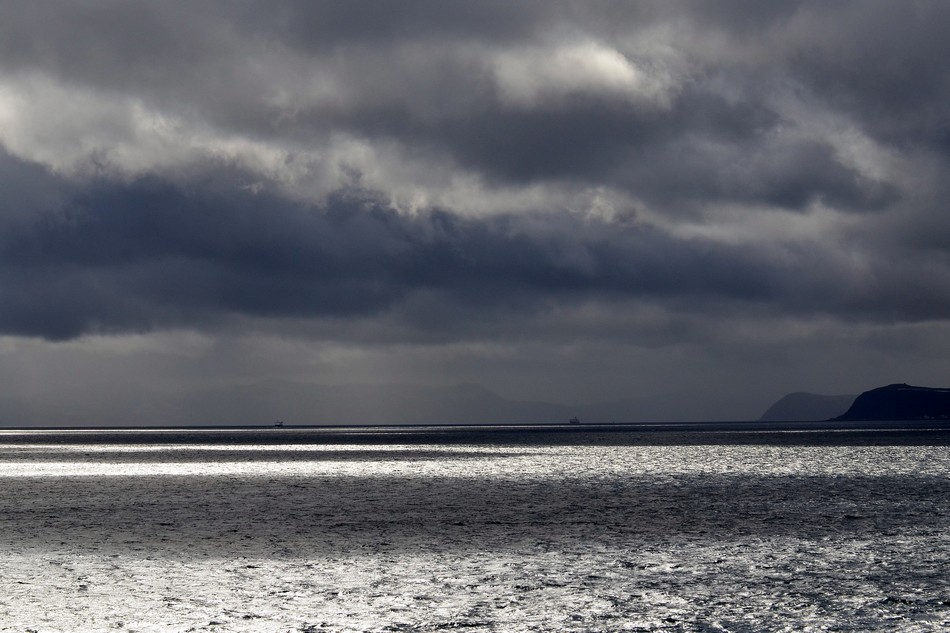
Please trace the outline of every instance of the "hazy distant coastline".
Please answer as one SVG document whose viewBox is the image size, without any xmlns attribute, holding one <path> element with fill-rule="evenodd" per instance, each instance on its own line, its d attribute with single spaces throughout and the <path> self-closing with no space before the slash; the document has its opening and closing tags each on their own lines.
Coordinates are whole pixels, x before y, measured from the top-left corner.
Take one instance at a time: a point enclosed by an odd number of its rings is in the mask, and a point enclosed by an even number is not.
<svg viewBox="0 0 950 633">
<path fill-rule="evenodd" d="M 347 427 L 453 425 L 562 425 L 576 417 L 587 429 L 594 425 L 678 425 L 684 428 L 728 429 L 731 423 L 750 430 L 757 421 L 767 428 L 799 428 L 796 424 L 829 421 L 944 419 L 950 416 L 950 391 L 897 385 L 872 390 L 859 396 L 791 393 L 774 402 L 755 422 L 753 416 L 728 419 L 704 417 L 704 407 L 688 404 L 689 396 L 664 394 L 597 403 L 567 404 L 506 398 L 479 385 L 429 386 L 405 385 L 318 385 L 286 381 L 263 381 L 258 383 L 170 394 L 133 385 L 115 385 L 111 399 L 84 400 L 83 394 L 68 391 L 52 392 L 39 397 L 0 400 L 0 425 L 6 428 L 21 427 L 268 427 L 280 422 L 291 427 Z M 864 403 L 860 408 L 849 412 L 852 403 Z"/>
<path fill-rule="evenodd" d="M 569 404 L 507 398 L 479 385 L 424 386 L 407 384 L 372 385 L 362 384 L 324 385 L 292 381 L 270 380 L 213 389 L 167 392 L 130 383 L 112 385 L 110 399 L 90 398 L 82 391 L 58 390 L 30 397 L 0 399 L 0 424 L 7 426 L 251 426 L 268 425 L 280 420 L 293 425 L 363 425 L 462 424 L 563 424 L 576 415 L 583 423 L 625 423 L 702 421 L 710 419 L 706 402 L 688 403 L 679 394 L 660 394 L 604 402 Z M 105 391 L 104 386 L 89 393 Z M 724 402 L 736 399 L 722 396 Z M 733 419 L 752 419 L 751 415 Z"/>
</svg>

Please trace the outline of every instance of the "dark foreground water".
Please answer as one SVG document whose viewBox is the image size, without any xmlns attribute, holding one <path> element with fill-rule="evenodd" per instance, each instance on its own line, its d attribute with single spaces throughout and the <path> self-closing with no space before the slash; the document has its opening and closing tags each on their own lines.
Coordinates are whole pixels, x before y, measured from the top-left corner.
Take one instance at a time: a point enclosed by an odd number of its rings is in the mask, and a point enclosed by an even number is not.
<svg viewBox="0 0 950 633">
<path fill-rule="evenodd" d="M 937 631 L 950 629 L 950 432 L 944 430 L 801 430 L 793 432 L 548 429 L 432 429 L 231 431 L 0 432 L 0 631 L 91 631 L 558 631 Z"/>
</svg>

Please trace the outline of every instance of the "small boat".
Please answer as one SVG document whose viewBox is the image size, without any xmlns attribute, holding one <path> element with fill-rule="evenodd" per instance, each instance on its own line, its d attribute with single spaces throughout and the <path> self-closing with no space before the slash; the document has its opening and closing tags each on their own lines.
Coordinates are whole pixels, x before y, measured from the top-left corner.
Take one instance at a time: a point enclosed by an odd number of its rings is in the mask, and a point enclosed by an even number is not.
<svg viewBox="0 0 950 633">
<path fill-rule="evenodd" d="M 278 428 L 282 428 L 284 425 L 283 421 L 279 420 L 278 420 L 274 423 L 274 427 Z"/>
<path fill-rule="evenodd" d="M 576 416 L 569 418 L 569 424 L 580 424 L 580 419 Z"/>
</svg>

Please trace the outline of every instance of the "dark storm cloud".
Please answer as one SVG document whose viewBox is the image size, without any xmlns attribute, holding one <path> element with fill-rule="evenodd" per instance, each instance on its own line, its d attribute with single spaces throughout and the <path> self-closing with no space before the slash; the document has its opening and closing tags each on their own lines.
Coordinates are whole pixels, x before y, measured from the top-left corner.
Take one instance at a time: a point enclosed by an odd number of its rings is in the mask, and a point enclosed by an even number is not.
<svg viewBox="0 0 950 633">
<path fill-rule="evenodd" d="M 342 76 L 348 89 L 340 111 L 359 110 L 374 102 L 377 117 L 393 110 L 411 114 L 421 97 L 437 98 L 441 105 L 454 92 L 432 84 L 456 76 L 459 89 L 471 79 L 472 67 L 451 55 L 452 46 L 471 39 L 487 46 L 500 41 L 530 40 L 532 32 L 538 30 L 539 7 L 498 2 L 416 2 L 404 4 L 300 2 L 263 3 L 171 2 L 158 4 L 101 2 L 79 3 L 43 1 L 5 6 L 0 24 L 0 67 L 11 72 L 41 72 L 59 76 L 74 84 L 140 97 L 173 111 L 184 110 L 225 127 L 264 134 L 319 135 L 338 124 L 330 113 L 322 111 L 305 125 L 275 125 L 278 114 L 268 99 L 278 91 L 299 89 L 309 68 L 328 69 Z M 436 48 L 407 63 L 391 50 L 404 43 Z M 435 76 L 430 76 L 418 65 L 429 58 Z M 367 134 L 378 126 L 368 120 Z"/>
<path fill-rule="evenodd" d="M 900 148 L 914 142 L 946 151 L 948 79 L 944 63 L 950 48 L 938 25 L 946 24 L 950 11 L 944 3 L 782 2 L 535 3 L 411 2 L 402 4 L 297 2 L 267 3 L 62 3 L 52 1 L 7 5 L 0 30 L 0 66 L 12 72 L 36 71 L 61 77 L 64 81 L 140 98 L 185 117 L 212 123 L 222 130 L 293 143 L 317 142 L 340 130 L 371 142 L 399 141 L 407 152 L 430 153 L 498 182 L 568 181 L 610 185 L 675 209 L 697 197 L 798 209 L 817 199 L 845 209 L 878 208 L 900 197 L 894 187 L 861 174 L 823 141 L 775 141 L 775 135 L 791 123 L 775 109 L 773 87 L 786 81 L 803 88 L 816 105 L 831 104 L 870 137 Z M 502 99 L 493 76 L 493 54 L 565 40 L 598 41 L 623 51 L 624 40 L 663 27 L 683 30 L 671 42 L 681 63 L 668 108 L 645 108 L 616 93 L 540 96 L 532 108 L 516 107 Z M 311 80 L 333 92 L 334 98 L 289 105 L 287 113 L 275 104 L 276 95 L 293 92 Z M 739 182 L 728 169 L 736 157 L 768 154 Z M 647 47 L 626 53 L 629 60 L 648 69 L 663 65 Z M 708 141 L 724 145 L 726 158 L 706 154 Z M 324 72 L 334 78 L 307 79 L 304 69 Z M 702 48 L 692 37 L 719 42 Z"/>
<path fill-rule="evenodd" d="M 205 326 L 234 315 L 265 317 L 375 317 L 385 321 L 387 314 L 420 292 L 430 295 L 428 320 L 442 313 L 477 321 L 489 313 L 538 313 L 578 301 L 662 300 L 684 312 L 704 312 L 724 304 L 796 313 L 833 312 L 859 318 L 945 318 L 950 312 L 948 301 L 933 299 L 935 285 L 950 290 L 948 269 L 940 267 L 917 282 L 903 267 L 874 269 L 884 277 L 863 280 L 836 262 L 834 254 L 800 246 L 737 247 L 705 239 L 684 239 L 638 222 L 616 222 L 558 213 L 465 218 L 439 210 L 401 215 L 370 192 L 353 189 L 338 192 L 320 207 L 289 200 L 272 190 L 253 192 L 239 183 L 247 175 L 227 168 L 181 184 L 149 176 L 127 183 L 103 178 L 79 185 L 5 155 L 0 163 L 0 176 L 32 183 L 28 190 L 58 192 L 59 205 L 22 195 L 13 209 L 34 206 L 31 213 L 4 214 L 0 247 L 0 331 L 62 340 L 91 332 L 132 332 L 176 326 Z"/>
<path fill-rule="evenodd" d="M 669 110 L 644 112 L 633 104 L 607 97 L 575 97 L 529 109 L 510 108 L 487 98 L 482 102 L 469 101 L 456 116 L 417 119 L 405 108 L 386 103 L 298 114 L 298 126 L 314 120 L 323 125 L 332 120 L 334 128 L 440 151 L 460 164 L 499 184 L 523 185 L 538 181 L 607 184 L 624 189 L 671 212 L 681 205 L 721 202 L 755 203 L 798 210 L 817 200 L 841 209 L 860 212 L 878 209 L 899 199 L 901 192 L 892 185 L 869 178 L 841 160 L 829 141 L 817 139 L 775 140 L 774 134 L 784 121 L 769 106 L 757 100 L 736 103 L 693 84 L 680 95 Z M 485 78 L 473 80 L 447 72 L 443 89 L 476 88 Z"/>
<path fill-rule="evenodd" d="M 574 300 L 661 302 L 672 310 L 701 313 L 718 304 L 735 304 L 778 313 L 831 315 L 844 319 L 947 319 L 948 273 L 936 230 L 892 229 L 908 216 L 919 227 L 939 227 L 950 196 L 939 183 L 947 168 L 950 43 L 942 32 L 950 13 L 945 3 L 823 2 L 419 2 L 404 3 L 104 2 L 27 2 L 4 5 L 0 22 L 0 80 L 57 83 L 66 95 L 8 126 L 0 174 L 6 200 L 0 219 L 0 330 L 61 339 L 93 331 L 139 331 L 178 325 L 207 325 L 232 315 L 279 317 L 385 316 L 422 292 L 434 296 L 434 310 L 458 315 L 460 306 L 531 313 Z M 221 158 L 222 138 L 312 154 L 360 175 L 358 159 L 334 157 L 328 139 L 341 135 L 363 144 L 374 157 L 392 149 L 395 163 L 418 161 L 423 172 L 464 173 L 491 187 L 605 188 L 624 195 L 670 223 L 628 222 L 543 208 L 478 217 L 465 206 L 399 213 L 387 202 L 402 185 L 426 189 L 430 181 L 394 168 L 362 190 L 331 181 L 328 196 L 289 195 L 285 182 L 306 183 L 311 173 L 280 179 L 290 160 L 252 174 L 254 167 Z M 65 177 L 19 156 L 52 162 L 95 132 L 86 128 L 57 140 L 46 121 L 65 126 L 83 112 L 72 91 L 99 105 L 129 104 L 157 120 L 111 132 L 130 146 L 147 146 L 137 163 L 105 141 L 89 144 L 107 157 L 101 167 Z M 677 231 L 675 223 L 701 217 L 714 229 L 716 205 L 738 205 L 759 214 L 785 210 L 803 217 L 817 204 L 864 223 L 809 239 L 779 236 L 709 237 L 714 231 Z M 195 131 L 197 150 L 178 172 L 164 156 L 187 144 Z M 184 132 L 150 146 L 141 139 L 165 123 Z M 913 187 L 878 155 L 912 162 Z M 930 236 L 935 254 L 923 261 L 913 247 Z"/>
<path fill-rule="evenodd" d="M 645 157 L 654 168 L 647 173 L 639 173 L 633 169 L 629 170 L 626 184 L 659 207 L 669 209 L 682 205 L 694 207 L 717 202 L 732 202 L 767 205 L 792 210 L 804 210 L 812 203 L 821 202 L 840 210 L 855 212 L 875 211 L 899 200 L 902 194 L 896 187 L 867 177 L 840 162 L 834 155 L 834 148 L 822 141 L 807 140 L 777 144 L 767 141 L 751 142 L 726 148 L 690 148 L 673 144 L 656 148 Z M 618 179 L 624 180 L 624 174 L 618 170 Z"/>
<path fill-rule="evenodd" d="M 238 18 L 248 30 L 259 30 L 306 50 L 324 50 L 341 43 L 377 45 L 382 42 L 404 39 L 432 38 L 436 39 L 489 41 L 502 42 L 529 36 L 552 11 L 552 7 L 495 0 L 474 3 L 463 0 L 423 0 L 410 3 L 381 5 L 371 0 L 359 0 L 342 4 L 295 0 L 276 7 L 245 5 L 237 10 Z"/>
<path fill-rule="evenodd" d="M 937 25 L 947 23 L 950 18 L 950 5 L 942 2 L 899 4 L 885 2 L 859 3 L 816 4 L 803 10 L 795 38 L 795 55 L 788 60 L 789 71 L 814 88 L 822 97 L 861 121 L 882 138 L 899 145 L 945 141 L 950 117 L 946 104 L 950 98 L 950 80 L 946 60 L 950 50 L 950 44 Z"/>
</svg>

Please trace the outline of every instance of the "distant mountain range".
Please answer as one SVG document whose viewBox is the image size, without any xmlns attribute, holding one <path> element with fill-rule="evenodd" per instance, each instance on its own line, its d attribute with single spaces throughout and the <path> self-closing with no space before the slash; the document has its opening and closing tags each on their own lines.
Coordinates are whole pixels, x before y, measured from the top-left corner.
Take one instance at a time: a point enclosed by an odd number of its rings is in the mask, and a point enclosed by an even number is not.
<svg viewBox="0 0 950 633">
<path fill-rule="evenodd" d="M 795 392 L 784 396 L 768 408 L 758 420 L 763 421 L 775 422 L 798 421 L 823 421 L 842 415 L 851 405 L 857 395 L 823 395 L 804 392 Z"/>
<path fill-rule="evenodd" d="M 911 386 L 901 383 L 872 389 L 856 396 L 850 395 L 831 396 L 800 392 L 788 394 L 775 403 L 760 417 L 760 421 L 820 421 L 827 420 L 850 421 L 925 420 L 950 420 L 950 389 Z"/>
<path fill-rule="evenodd" d="M 289 425 L 529 424 L 536 423 L 566 423 L 575 415 L 583 423 L 620 423 L 694 421 L 722 421 L 709 415 L 710 410 L 726 411 L 737 406 L 735 398 L 723 393 L 721 402 L 711 402 L 709 397 L 691 399 L 685 394 L 663 394 L 604 402 L 573 405 L 506 398 L 475 383 L 446 386 L 390 385 L 327 385 L 277 380 L 268 380 L 239 385 L 169 393 L 133 383 L 100 385 L 97 389 L 60 389 L 30 396 L 0 399 L 0 426 L 107 426 L 270 425 L 280 420 Z M 860 395 L 824 395 L 800 392 L 788 394 L 769 407 L 759 419 L 765 422 L 844 420 L 899 420 L 950 419 L 950 389 L 936 389 L 897 384 L 868 391 Z M 110 398 L 101 399 L 101 393 L 110 393 Z"/>
</svg>

